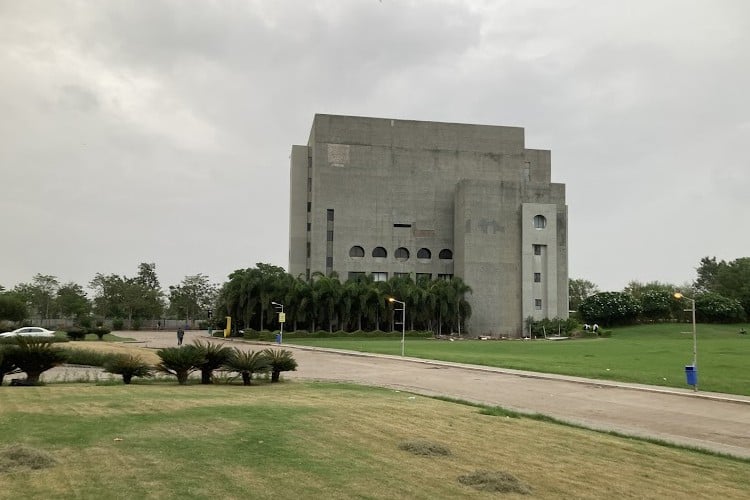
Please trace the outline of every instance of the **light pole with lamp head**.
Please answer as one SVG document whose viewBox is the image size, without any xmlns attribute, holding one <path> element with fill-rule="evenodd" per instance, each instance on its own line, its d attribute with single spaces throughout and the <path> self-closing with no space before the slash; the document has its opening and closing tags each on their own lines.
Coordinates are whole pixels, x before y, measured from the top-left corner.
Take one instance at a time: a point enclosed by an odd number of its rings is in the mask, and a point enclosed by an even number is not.
<svg viewBox="0 0 750 500">
<path fill-rule="evenodd" d="M 678 300 L 684 299 L 690 301 L 691 305 L 692 319 L 693 350 L 693 360 L 692 365 L 694 371 L 697 371 L 697 345 L 696 322 L 696 310 L 695 299 L 685 296 L 680 292 L 675 292 L 673 295 L 674 298 Z M 693 384 L 694 390 L 697 391 L 698 389 L 697 378 L 697 372 L 695 378 L 695 384 Z"/>
<path fill-rule="evenodd" d="M 402 317 L 402 328 L 401 351 L 401 356 L 404 356 L 405 332 L 405 320 L 406 306 L 405 302 L 400 301 L 390 296 L 388 299 L 390 303 L 396 303 L 401 305 Z"/>
<path fill-rule="evenodd" d="M 284 305 L 273 301 L 270 303 L 276 308 L 280 308 L 279 317 L 280 328 L 279 343 L 280 345 L 283 341 L 283 327 L 285 322 Z"/>
</svg>

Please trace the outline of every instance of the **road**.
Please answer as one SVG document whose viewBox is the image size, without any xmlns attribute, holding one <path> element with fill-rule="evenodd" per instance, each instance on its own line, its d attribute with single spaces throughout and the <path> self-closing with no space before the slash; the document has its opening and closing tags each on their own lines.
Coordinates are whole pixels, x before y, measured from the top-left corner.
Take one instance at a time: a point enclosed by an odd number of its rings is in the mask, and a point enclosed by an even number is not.
<svg viewBox="0 0 750 500">
<path fill-rule="evenodd" d="M 539 413 L 595 429 L 621 432 L 628 435 L 656 438 L 675 443 L 750 458 L 750 398 L 738 396 L 596 380 L 425 360 L 319 349 L 285 344 L 284 348 L 292 350 L 299 364 L 298 372 L 285 372 L 285 378 L 351 382 L 384 387 L 432 396 L 438 395 L 531 413 Z M 123 336 L 134 338 L 146 349 L 176 345 L 175 334 L 163 332 L 123 332 Z M 268 347 L 267 343 L 260 345 L 237 340 L 218 340 L 242 349 L 255 350 Z M 205 332 L 186 332 L 186 344 L 196 338 L 207 338 Z"/>
</svg>

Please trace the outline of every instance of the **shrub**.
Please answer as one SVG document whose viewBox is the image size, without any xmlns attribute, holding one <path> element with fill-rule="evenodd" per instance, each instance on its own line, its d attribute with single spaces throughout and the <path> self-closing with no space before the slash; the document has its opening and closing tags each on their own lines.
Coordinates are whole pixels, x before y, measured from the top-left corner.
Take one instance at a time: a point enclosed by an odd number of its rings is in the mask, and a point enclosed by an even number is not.
<svg viewBox="0 0 750 500">
<path fill-rule="evenodd" d="M 243 385 L 251 385 L 251 382 L 253 373 L 258 373 L 267 372 L 270 368 L 269 361 L 264 352 L 249 351 L 251 352 L 244 351 L 234 348 L 230 353 L 229 357 L 223 366 L 229 369 L 240 373 L 243 381 Z"/>
<path fill-rule="evenodd" d="M 17 345 L 11 352 L 11 358 L 17 367 L 27 375 L 26 382 L 30 385 L 34 385 L 38 384 L 41 373 L 61 364 L 67 360 L 67 353 L 61 349 L 53 346 L 48 340 L 31 337 L 17 337 Z"/>
<path fill-rule="evenodd" d="M 96 328 L 89 330 L 89 333 L 93 333 L 97 336 L 98 340 L 103 340 L 104 335 L 108 334 L 112 331 L 106 328 L 101 326 L 97 326 Z"/>
<path fill-rule="evenodd" d="M 124 324 L 124 320 L 121 318 L 114 318 L 112 322 L 113 327 L 112 325 L 113 330 L 120 331 L 118 330 L 123 330 Z"/>
<path fill-rule="evenodd" d="M 203 361 L 203 353 L 193 345 L 187 345 L 182 347 L 165 348 L 157 350 L 157 355 L 163 360 L 155 367 L 159 370 L 165 373 L 176 376 L 179 384 L 183 385 L 187 384 L 187 380 L 190 373 L 198 369 Z"/>
<path fill-rule="evenodd" d="M 596 323 L 607 326 L 633 323 L 641 311 L 640 303 L 627 293 L 617 292 L 602 292 L 588 297 L 582 301 L 579 307 L 579 312 L 585 321 L 592 323 Z"/>
<path fill-rule="evenodd" d="M 11 354 L 11 352 L 14 346 L 6 345 L 0 345 L 0 385 L 2 385 L 3 379 L 6 374 L 10 374 L 16 372 L 17 368 Z"/>
<path fill-rule="evenodd" d="M 105 371 L 109 373 L 118 374 L 122 376 L 124 384 L 130 384 L 133 377 L 148 377 L 152 376 L 152 367 L 146 363 L 138 356 L 130 354 L 118 354 L 110 357 L 104 364 Z"/>
<path fill-rule="evenodd" d="M 87 332 L 86 328 L 78 327 L 71 327 L 66 330 L 66 334 L 69 339 L 73 341 L 79 341 L 85 339 Z"/>
<path fill-rule="evenodd" d="M 227 347 L 217 344 L 213 344 L 207 341 L 195 340 L 194 343 L 195 348 L 199 350 L 203 356 L 203 360 L 199 367 L 201 371 L 201 384 L 211 384 L 212 380 L 213 370 L 217 369 L 225 364 L 231 355 L 231 350 Z"/>
<path fill-rule="evenodd" d="M 279 349 L 280 350 L 268 349 L 262 351 L 270 366 L 272 375 L 271 382 L 279 382 L 280 372 L 285 371 L 295 371 L 298 365 L 291 352 L 287 350 Z"/>
<path fill-rule="evenodd" d="M 728 298 L 716 293 L 711 292 L 707 292 L 696 296 L 695 301 L 696 317 L 698 322 L 717 323 L 736 323 L 745 320 L 745 313 L 740 302 L 736 299 Z"/>
<path fill-rule="evenodd" d="M 67 363 L 80 365 L 95 366 L 103 366 L 111 356 L 111 354 L 101 352 L 88 349 L 78 349 L 72 348 L 67 350 Z"/>
<path fill-rule="evenodd" d="M 139 319 L 135 319 L 131 321 L 131 329 L 137 331 L 141 329 L 142 325 L 142 321 Z"/>
</svg>

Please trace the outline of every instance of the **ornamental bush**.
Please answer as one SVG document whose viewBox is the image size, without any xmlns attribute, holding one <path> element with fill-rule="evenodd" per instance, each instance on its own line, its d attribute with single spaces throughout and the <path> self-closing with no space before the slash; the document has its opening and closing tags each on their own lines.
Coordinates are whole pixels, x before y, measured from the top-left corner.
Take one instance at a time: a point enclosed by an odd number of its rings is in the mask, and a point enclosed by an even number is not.
<svg viewBox="0 0 750 500">
<path fill-rule="evenodd" d="M 620 292 L 601 292 L 586 298 L 580 303 L 579 312 L 586 323 L 596 323 L 602 326 L 608 326 L 628 324 L 632 324 L 641 312 L 641 305 L 631 295 Z"/>
<path fill-rule="evenodd" d="M 744 321 L 745 317 L 745 313 L 741 304 L 738 300 L 725 297 L 717 293 L 710 292 L 706 292 L 695 297 L 696 319 L 699 322 L 714 323 L 736 323 Z"/>
</svg>

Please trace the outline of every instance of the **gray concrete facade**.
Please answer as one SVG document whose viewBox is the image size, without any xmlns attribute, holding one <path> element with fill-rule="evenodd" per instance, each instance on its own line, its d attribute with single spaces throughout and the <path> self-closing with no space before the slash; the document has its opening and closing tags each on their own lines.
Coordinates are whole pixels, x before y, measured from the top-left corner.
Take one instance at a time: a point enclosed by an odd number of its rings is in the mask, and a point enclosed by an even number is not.
<svg viewBox="0 0 750 500">
<path fill-rule="evenodd" d="M 564 317 L 568 316 L 567 213 L 564 184 L 551 183 L 550 151 L 526 149 L 523 128 L 326 115 L 317 114 L 307 144 L 292 146 L 290 177 L 290 228 L 289 271 L 293 276 L 337 272 L 342 281 L 358 273 L 372 274 L 377 279 L 387 279 L 399 273 L 436 278 L 460 276 L 474 291 L 468 298 L 474 312 L 467 326 L 472 335 L 521 336 L 525 318 Z"/>
</svg>

